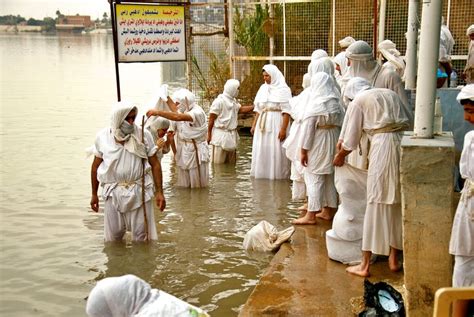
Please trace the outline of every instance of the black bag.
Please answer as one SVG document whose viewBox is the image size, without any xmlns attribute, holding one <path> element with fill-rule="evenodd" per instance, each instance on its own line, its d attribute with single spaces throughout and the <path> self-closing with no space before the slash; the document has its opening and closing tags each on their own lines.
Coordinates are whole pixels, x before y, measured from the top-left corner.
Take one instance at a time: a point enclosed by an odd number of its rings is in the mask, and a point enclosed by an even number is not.
<svg viewBox="0 0 474 317">
<path fill-rule="evenodd" d="M 390 285 L 384 282 L 380 282 L 373 284 L 366 278 L 364 281 L 364 299 L 366 308 L 363 312 L 359 314 L 359 317 L 379 316 L 388 317 L 405 317 L 405 310 L 402 295 Z"/>
</svg>

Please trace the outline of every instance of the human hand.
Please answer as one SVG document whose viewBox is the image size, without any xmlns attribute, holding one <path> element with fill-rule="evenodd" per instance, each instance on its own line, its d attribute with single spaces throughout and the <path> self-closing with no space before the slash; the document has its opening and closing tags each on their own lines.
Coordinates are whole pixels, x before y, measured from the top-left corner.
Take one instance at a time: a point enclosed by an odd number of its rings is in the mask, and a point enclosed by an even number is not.
<svg viewBox="0 0 474 317">
<path fill-rule="evenodd" d="M 250 130 L 250 132 L 253 136 L 254 134 L 255 129 L 253 125 Z"/>
<path fill-rule="evenodd" d="M 337 144 L 336 145 L 336 150 L 339 151 L 341 150 L 342 146 L 343 140 L 338 140 Z"/>
<path fill-rule="evenodd" d="M 278 140 L 279 138 L 280 142 L 283 142 L 285 140 L 286 136 L 286 129 L 284 130 L 280 130 L 278 136 Z"/>
<path fill-rule="evenodd" d="M 162 211 L 165 209 L 166 205 L 166 201 L 164 196 L 162 192 L 157 192 L 155 195 L 156 205 L 157 203 L 157 205 L 161 212 Z"/>
<path fill-rule="evenodd" d="M 151 109 L 147 111 L 146 114 L 147 117 L 156 116 L 158 116 L 158 110 L 152 109 Z"/>
<path fill-rule="evenodd" d="M 90 205 L 93 211 L 98 212 L 99 210 L 99 199 L 97 195 L 92 195 L 91 202 L 90 200 Z"/>
<path fill-rule="evenodd" d="M 158 149 L 162 149 L 165 146 L 166 142 L 163 138 L 159 138 L 156 142 L 156 144 L 158 148 Z"/>
<path fill-rule="evenodd" d="M 304 149 L 301 149 L 301 154 L 300 152 L 301 157 L 300 158 L 300 162 L 302 166 L 306 167 L 308 163 L 308 151 Z"/>
<path fill-rule="evenodd" d="M 339 167 L 343 166 L 345 162 L 345 156 L 340 154 L 342 153 L 340 152 L 338 153 L 337 153 L 333 161 L 333 165 Z"/>
</svg>

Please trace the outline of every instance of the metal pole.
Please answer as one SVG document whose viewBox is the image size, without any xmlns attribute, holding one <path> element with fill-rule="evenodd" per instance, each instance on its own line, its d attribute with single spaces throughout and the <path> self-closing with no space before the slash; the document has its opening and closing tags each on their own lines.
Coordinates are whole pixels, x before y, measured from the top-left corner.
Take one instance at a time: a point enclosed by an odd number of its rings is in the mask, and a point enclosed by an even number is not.
<svg viewBox="0 0 474 317">
<path fill-rule="evenodd" d="M 273 25 L 274 21 L 274 13 L 272 4 L 272 0 L 269 0 L 269 18 L 271 22 L 271 28 L 272 26 L 271 33 L 271 34 L 269 38 L 269 50 L 270 60 L 270 64 L 273 64 L 273 60 L 274 59 L 270 58 L 274 56 L 274 29 Z"/>
<path fill-rule="evenodd" d="M 380 3 L 380 15 L 379 24 L 378 39 L 378 43 L 382 42 L 385 38 L 385 31 L 386 13 L 386 9 L 387 1 L 385 0 L 381 0 Z"/>
<path fill-rule="evenodd" d="M 374 58 L 376 58 L 377 50 L 377 31 L 378 19 L 377 0 L 374 0 L 373 3 L 373 45 L 373 52 Z"/>
<path fill-rule="evenodd" d="M 117 95 L 118 101 L 121 101 L 120 80 L 119 74 L 118 55 L 118 46 L 117 31 L 115 18 L 114 5 L 114 0 L 109 0 L 110 5 L 111 19 L 113 37 L 114 53 L 115 68 L 116 80 Z"/>
<path fill-rule="evenodd" d="M 233 4 L 232 0 L 228 0 L 228 21 L 229 43 L 229 58 L 230 76 L 231 78 L 235 78 L 235 66 L 233 60 L 234 52 L 234 48 L 235 42 L 234 44 L 233 13 Z"/>
<path fill-rule="evenodd" d="M 335 48 L 336 36 L 335 34 L 336 30 L 336 20 L 335 16 L 336 12 L 335 6 L 336 6 L 335 0 L 333 0 L 332 3 L 332 55 L 335 56 L 336 56 Z"/>
<path fill-rule="evenodd" d="M 286 5 L 285 0 L 283 0 L 283 55 L 285 58 L 287 54 L 286 49 Z M 284 76 L 286 79 L 286 73 L 287 63 L 285 59 L 284 64 Z"/>
<path fill-rule="evenodd" d="M 406 47 L 407 45 L 406 53 L 405 86 L 406 89 L 416 89 L 416 83 L 417 47 L 418 25 L 418 16 L 417 18 L 419 0 L 410 0 L 409 3 L 408 14 L 407 33 L 406 37 L 407 41 Z"/>
<path fill-rule="evenodd" d="M 419 58 L 420 62 L 417 74 L 417 87 L 414 128 L 414 136 L 417 138 L 433 138 L 433 129 L 434 113 L 436 93 L 436 77 L 438 65 L 438 61 L 440 34 L 442 7 L 442 0 L 423 0 L 421 27 L 420 49 Z"/>
<path fill-rule="evenodd" d="M 447 11 L 446 25 L 449 29 L 450 23 L 451 7 L 451 0 L 448 0 Z"/>
</svg>

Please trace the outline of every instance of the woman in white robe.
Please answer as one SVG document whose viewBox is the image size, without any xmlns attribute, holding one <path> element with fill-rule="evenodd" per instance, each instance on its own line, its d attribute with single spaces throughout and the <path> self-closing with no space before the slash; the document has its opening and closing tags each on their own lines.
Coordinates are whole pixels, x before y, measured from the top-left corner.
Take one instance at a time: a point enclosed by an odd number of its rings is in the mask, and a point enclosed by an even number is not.
<svg viewBox="0 0 474 317">
<path fill-rule="evenodd" d="M 389 255 L 389 267 L 393 272 L 401 269 L 397 258 L 399 250 L 402 250 L 402 222 L 399 174 L 401 131 L 408 129 L 408 121 L 402 109 L 402 102 L 396 93 L 387 89 L 371 89 L 358 94 L 346 112 L 345 123 L 346 129 L 341 147 L 334 159 L 334 165 L 343 166 L 346 156 L 352 151 L 357 150 L 363 132 L 368 133 L 371 144 L 369 152 L 369 160 L 367 184 L 367 204 L 363 230 L 362 247 L 362 264 L 347 268 L 349 273 L 365 277 L 369 276 L 370 260 L 372 254 Z"/>
<path fill-rule="evenodd" d="M 340 95 L 334 88 L 334 82 L 329 74 L 320 71 L 312 76 L 309 93 L 305 95 L 304 106 L 299 118 L 302 122 L 302 130 L 298 141 L 300 153 L 300 161 L 304 169 L 304 178 L 307 191 L 308 201 L 307 212 L 293 222 L 293 224 L 316 224 L 316 216 L 328 220 L 332 219 L 331 209 L 337 208 L 337 195 L 334 183 L 334 167 L 332 163 L 344 114 L 344 110 L 340 102 Z"/>
<path fill-rule="evenodd" d="M 191 91 L 182 88 L 178 90 L 173 94 L 172 98 L 168 97 L 167 104 L 172 111 L 159 110 L 153 109 L 148 110 L 147 116 L 160 116 L 176 122 L 175 141 L 176 139 L 176 153 L 175 158 L 178 171 L 177 176 L 177 186 L 194 188 L 201 187 L 207 187 L 209 180 L 209 148 L 207 142 L 207 117 L 203 109 L 195 103 L 195 96 Z"/>
<path fill-rule="evenodd" d="M 289 129 L 290 108 L 289 101 L 292 97 L 290 88 L 286 84 L 284 76 L 275 65 L 268 64 L 263 67 L 263 75 L 265 82 L 259 89 L 255 98 L 254 103 L 256 115 L 253 122 L 251 130 L 253 136 L 251 169 L 250 173 L 251 177 L 258 179 L 288 179 L 290 172 L 290 163 L 281 144 L 285 139 L 288 133 Z"/>
<path fill-rule="evenodd" d="M 470 131 L 465 135 L 463 148 L 459 164 L 461 177 L 465 179 L 464 187 L 461 193 L 461 197 L 454 217 L 449 250 L 450 254 L 454 255 L 455 261 L 452 280 L 452 287 L 470 287 L 474 286 L 474 131 Z M 474 84 L 469 84 L 463 88 L 456 98 L 464 106 L 464 116 L 466 120 L 474 124 Z M 453 316 L 465 316 L 468 305 L 466 301 L 455 301 Z"/>
<path fill-rule="evenodd" d="M 121 276 L 105 278 L 99 281 L 89 294 L 86 306 L 86 314 L 90 317 L 129 317 L 133 316 L 138 317 L 205 317 L 209 315 L 201 309 L 185 302 L 167 293 L 157 289 L 153 289 L 148 283 L 134 275 L 129 274 Z"/>
</svg>

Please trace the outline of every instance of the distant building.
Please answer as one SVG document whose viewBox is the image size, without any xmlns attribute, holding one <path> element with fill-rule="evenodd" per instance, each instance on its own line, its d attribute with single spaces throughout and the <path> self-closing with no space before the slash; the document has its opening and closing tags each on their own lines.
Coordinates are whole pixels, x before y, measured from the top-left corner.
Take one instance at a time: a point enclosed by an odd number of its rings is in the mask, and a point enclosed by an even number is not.
<svg viewBox="0 0 474 317">
<path fill-rule="evenodd" d="M 80 33 L 86 28 L 92 27 L 93 23 L 90 16 L 74 15 L 76 16 L 63 16 L 58 19 L 58 23 L 56 24 L 56 28 L 57 32 L 62 33 Z"/>
</svg>

